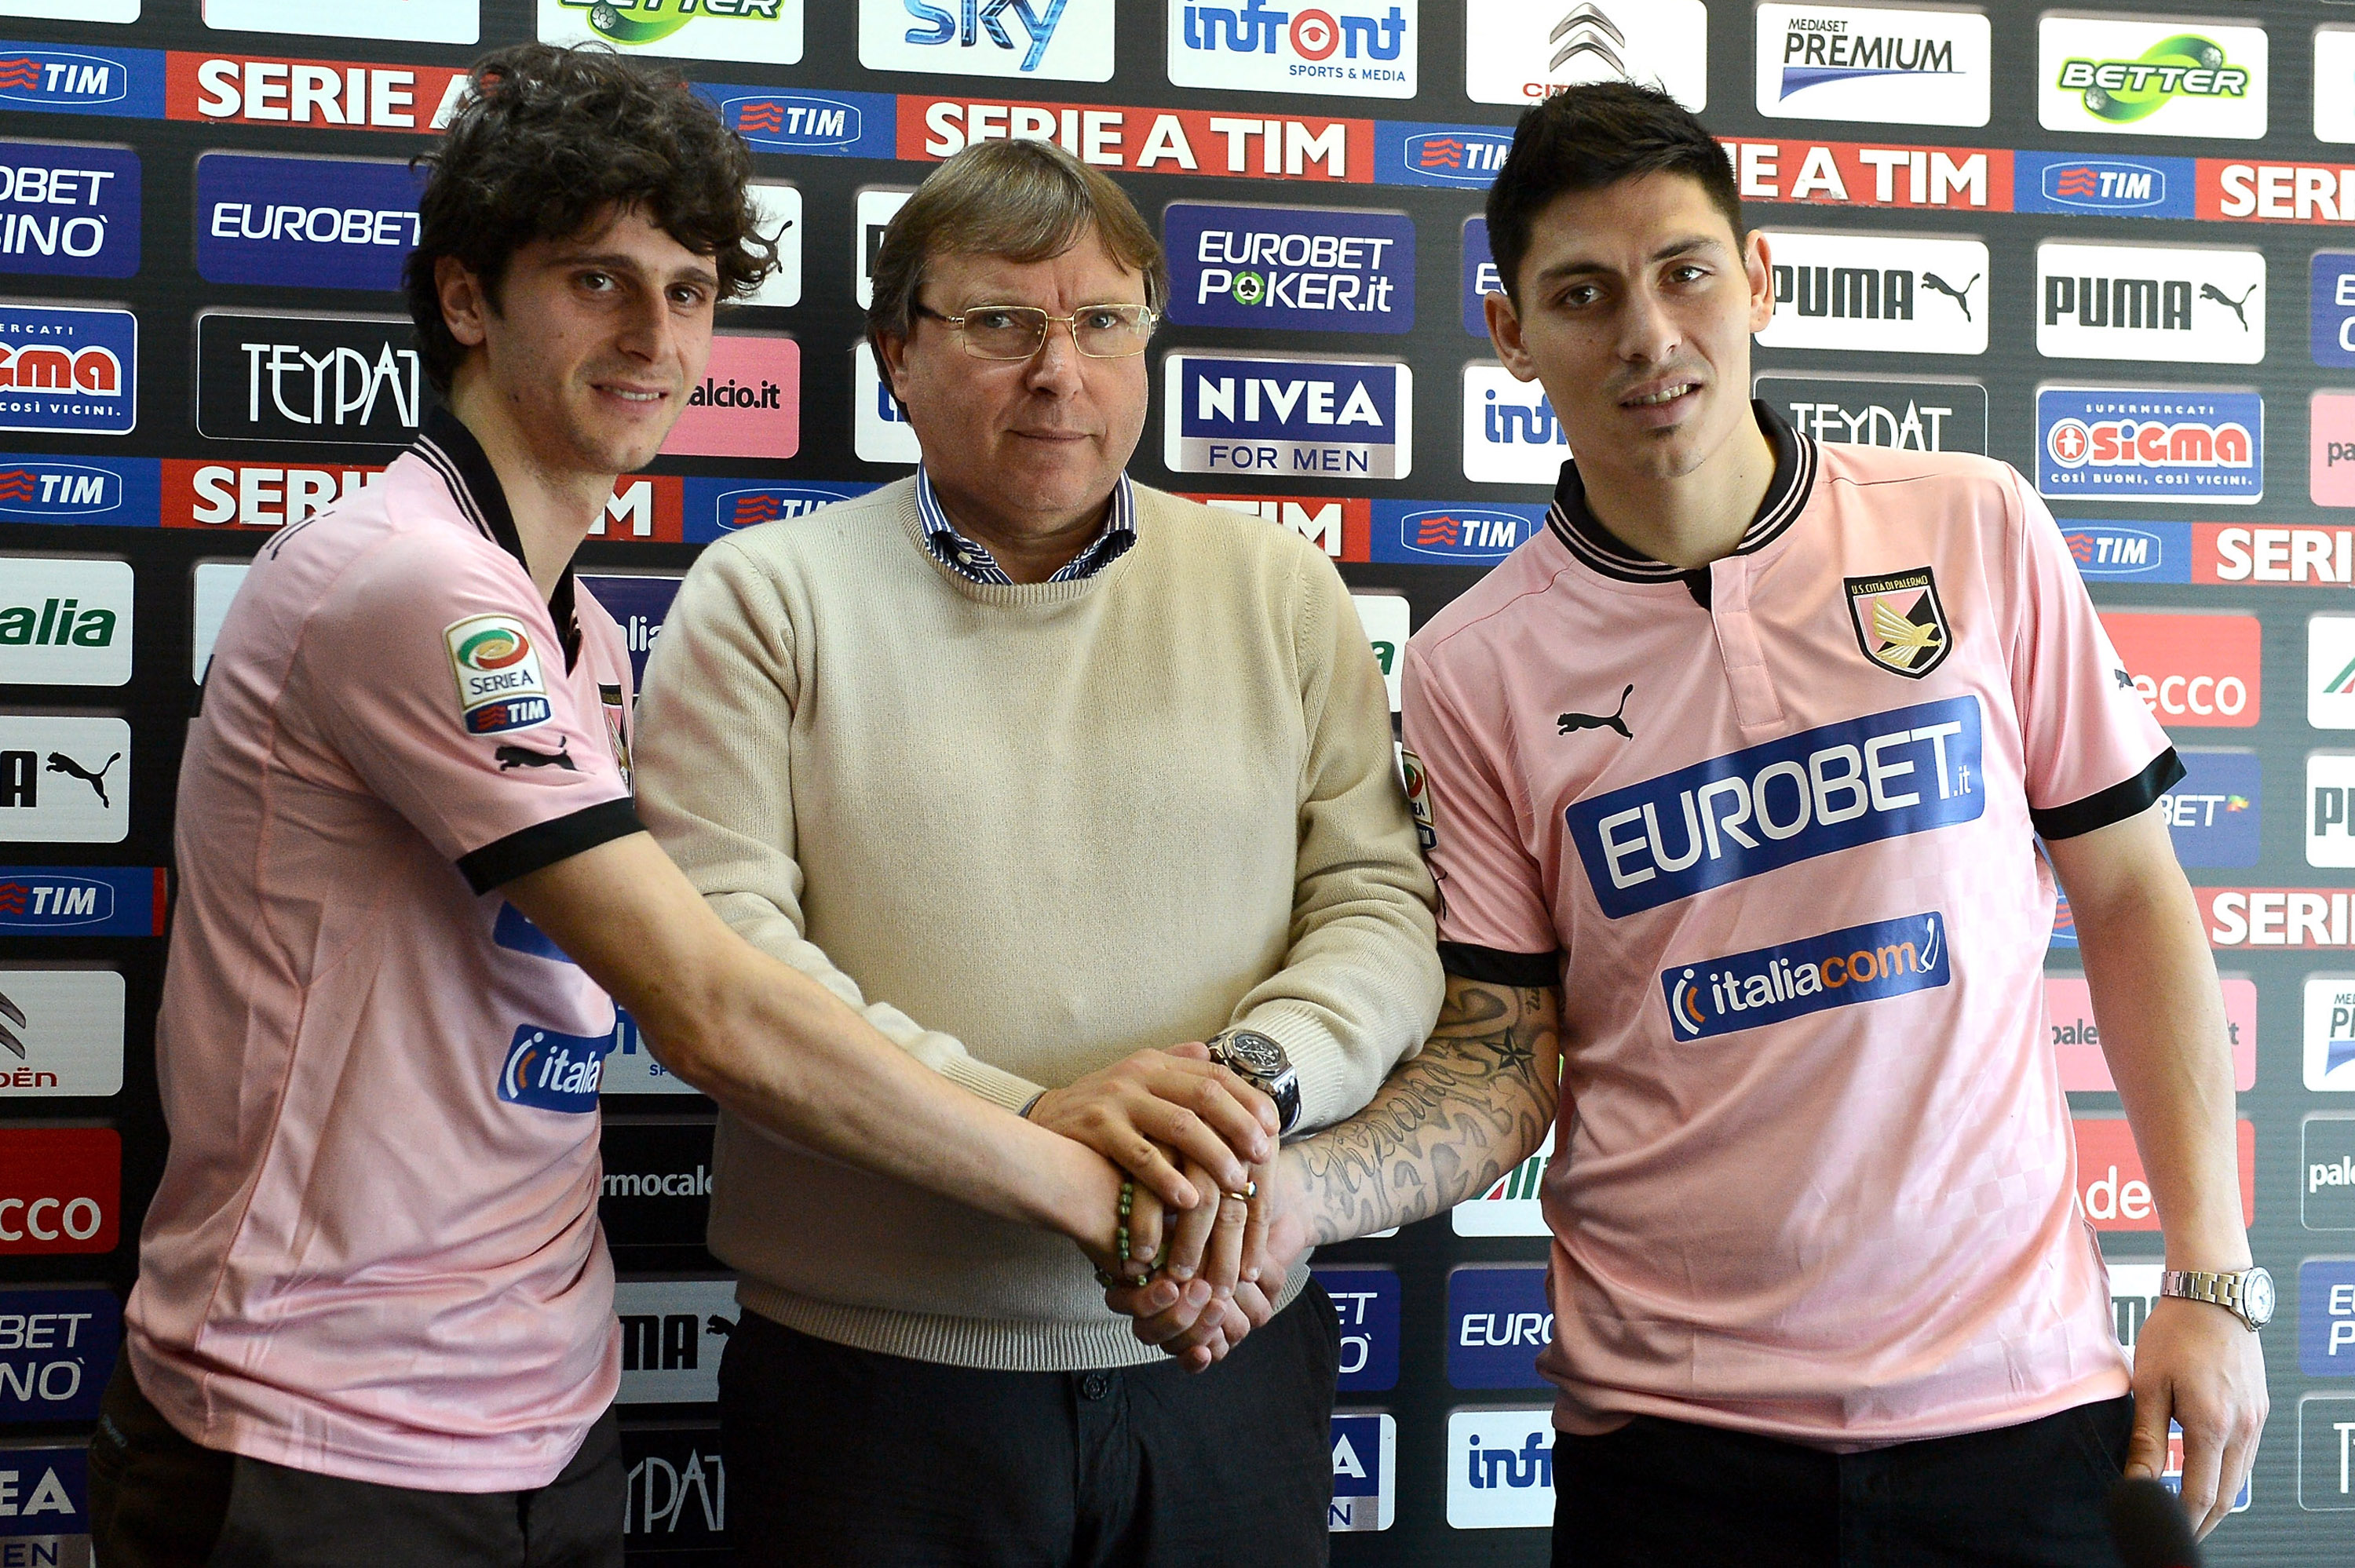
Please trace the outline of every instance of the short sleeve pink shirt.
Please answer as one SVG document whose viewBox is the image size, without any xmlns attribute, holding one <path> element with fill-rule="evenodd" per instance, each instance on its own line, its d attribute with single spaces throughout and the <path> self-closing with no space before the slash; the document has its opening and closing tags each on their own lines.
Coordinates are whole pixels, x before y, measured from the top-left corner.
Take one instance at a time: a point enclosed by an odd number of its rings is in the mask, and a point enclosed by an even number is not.
<svg viewBox="0 0 2355 1568">
<path fill-rule="evenodd" d="M 1736 553 L 1692 574 L 1638 558 L 1592 518 L 1569 465 L 1547 527 L 1414 637 L 1403 665 L 1405 743 L 1423 768 L 1446 967 L 1468 979 L 1563 986 L 1566 1059 L 1556 1153 L 1544 1178 L 1555 1334 L 1539 1366 L 1558 1385 L 1557 1425 L 1591 1434 L 1643 1413 L 1842 1447 L 2008 1425 L 2126 1391 L 2098 1249 L 2076 1206 L 2067 1111 L 2042 1021 L 2041 975 L 2055 889 L 2034 840 L 2086 832 L 2147 808 L 2180 768 L 2117 662 L 2051 516 L 2009 467 L 1980 458 L 1816 445 L 1759 408 L 1779 461 L 1767 501 Z"/>
<path fill-rule="evenodd" d="M 376 484 L 264 546 L 222 625 L 184 759 L 177 797 L 179 891 L 155 1048 L 170 1155 L 141 1237 L 141 1274 L 126 1311 L 129 1353 L 142 1388 L 174 1425 L 200 1445 L 328 1475 L 410 1488 L 474 1492 L 531 1489 L 553 1479 L 613 1397 L 619 1379 L 611 1265 L 598 1226 L 598 1076 L 616 1023 L 612 1001 L 496 893 L 501 884 L 636 829 L 625 779 L 629 663 L 618 629 L 568 573 L 550 607 L 533 588 L 496 476 L 464 427 L 442 413 Z"/>
</svg>

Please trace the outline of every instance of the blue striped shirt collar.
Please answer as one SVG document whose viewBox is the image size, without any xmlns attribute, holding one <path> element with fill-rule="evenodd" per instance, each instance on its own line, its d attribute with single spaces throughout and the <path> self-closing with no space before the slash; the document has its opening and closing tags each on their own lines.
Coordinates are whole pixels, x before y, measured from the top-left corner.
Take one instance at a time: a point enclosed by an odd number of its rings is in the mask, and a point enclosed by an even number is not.
<svg viewBox="0 0 2355 1568">
<path fill-rule="evenodd" d="M 973 583 L 995 586 L 1012 586 L 1013 581 L 985 546 L 966 536 L 953 524 L 937 499 L 925 467 L 920 463 L 917 471 L 917 505 L 926 547 L 945 567 Z M 1113 491 L 1111 510 L 1103 529 L 1080 554 L 1047 579 L 1052 584 L 1091 577 L 1124 554 L 1135 542 L 1134 490 L 1125 472 L 1118 475 Z"/>
</svg>

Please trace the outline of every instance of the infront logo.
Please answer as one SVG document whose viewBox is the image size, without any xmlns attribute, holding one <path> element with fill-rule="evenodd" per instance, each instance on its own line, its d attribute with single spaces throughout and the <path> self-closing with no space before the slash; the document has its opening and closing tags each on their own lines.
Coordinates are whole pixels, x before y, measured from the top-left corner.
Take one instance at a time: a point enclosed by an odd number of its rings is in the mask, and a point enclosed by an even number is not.
<svg viewBox="0 0 2355 1568">
<path fill-rule="evenodd" d="M 1550 1407 L 1531 1410 L 1468 1410 L 1451 1413 L 1448 1428 L 1447 1521 L 1455 1529 L 1541 1528 L 1552 1525 L 1554 1514 L 1551 1411 Z"/>
<path fill-rule="evenodd" d="M 1977 698 L 1966 696 L 1910 706 L 1804 731 L 1579 801 L 1565 810 L 1565 821 L 1602 913 L 1614 920 L 1796 863 L 1856 846 L 1978 819 L 1986 805 L 1980 761 L 1981 716 Z"/>
<path fill-rule="evenodd" d="M 1317 6 L 1287 11 L 1272 7 L 1266 0 L 1243 0 L 1232 5 L 1198 5 L 1187 0 L 1168 6 L 1167 52 L 1169 81 L 1178 86 L 1412 99 L 1417 90 L 1418 0 L 1327 0 Z"/>
<path fill-rule="evenodd" d="M 1462 468 L 1465 478 L 1476 482 L 1552 486 L 1559 478 L 1562 463 L 1572 456 L 1563 428 L 1540 382 L 1520 382 L 1500 365 L 1476 363 L 1465 366 L 1463 376 Z"/>
</svg>

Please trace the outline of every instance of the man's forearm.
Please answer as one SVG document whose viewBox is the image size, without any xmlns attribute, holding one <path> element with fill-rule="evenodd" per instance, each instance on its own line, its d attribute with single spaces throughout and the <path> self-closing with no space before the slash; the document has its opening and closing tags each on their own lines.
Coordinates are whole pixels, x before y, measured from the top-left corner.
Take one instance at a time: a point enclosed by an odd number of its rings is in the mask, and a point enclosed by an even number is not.
<svg viewBox="0 0 2355 1568">
<path fill-rule="evenodd" d="M 1483 984 L 1451 976 L 1435 1031 L 1420 1054 L 1394 1069 L 1365 1108 L 1347 1120 L 1287 1149 L 1283 1155 L 1285 1209 L 1305 1225 L 1310 1245 L 1343 1240 L 1422 1219 L 1477 1196 L 1540 1147 L 1555 1115 L 1560 1073 L 1559 990 Z"/>
<path fill-rule="evenodd" d="M 2194 904 L 2160 826 L 2141 819 L 2098 831 L 2088 841 L 2117 834 L 2115 845 L 2063 841 L 2051 847 L 2076 917 L 2082 959 L 2105 1052 L 2147 1176 L 2173 1266 L 2228 1271 L 2251 1262 L 2241 1204 L 2234 1125 L 2234 1082 L 2229 1039 L 2213 962 Z"/>
</svg>

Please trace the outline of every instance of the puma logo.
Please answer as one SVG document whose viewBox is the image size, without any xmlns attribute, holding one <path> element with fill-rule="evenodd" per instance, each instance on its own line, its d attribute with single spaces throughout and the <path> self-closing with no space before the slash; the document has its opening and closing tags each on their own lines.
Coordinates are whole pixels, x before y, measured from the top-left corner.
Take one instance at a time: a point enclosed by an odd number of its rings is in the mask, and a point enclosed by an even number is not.
<svg viewBox="0 0 2355 1568">
<path fill-rule="evenodd" d="M 2251 285 L 2239 301 L 2233 300 L 2212 283 L 2202 283 L 2200 295 L 2201 299 L 2222 303 L 2232 310 L 2245 332 L 2249 329 L 2243 308 L 2249 297 L 2254 294 L 2258 285 Z"/>
<path fill-rule="evenodd" d="M 495 754 L 502 772 L 520 768 L 557 767 L 568 771 L 580 771 L 569 755 L 569 737 L 559 741 L 559 751 L 556 754 L 543 754 L 514 745 L 500 745 Z"/>
<path fill-rule="evenodd" d="M 1967 294 L 1979 280 L 1980 275 L 1977 274 L 1958 290 L 1936 275 L 1926 271 L 1921 274 L 1924 285 L 1953 299 L 1962 310 L 1966 321 L 1973 320 Z"/>
<path fill-rule="evenodd" d="M 116 752 L 94 772 L 88 770 L 65 753 L 52 751 L 47 758 L 47 771 L 72 776 L 90 785 L 104 807 L 111 809 L 111 801 L 104 782 L 105 776 L 123 754 Z"/>
<path fill-rule="evenodd" d="M 1622 717 L 1634 685 L 1630 683 L 1624 690 L 1617 708 L 1612 715 L 1601 715 L 1572 712 L 1560 715 L 1558 734 L 1566 736 L 1576 731 L 1591 728 L 1608 728 L 1631 740 L 1635 737 Z"/>
</svg>

